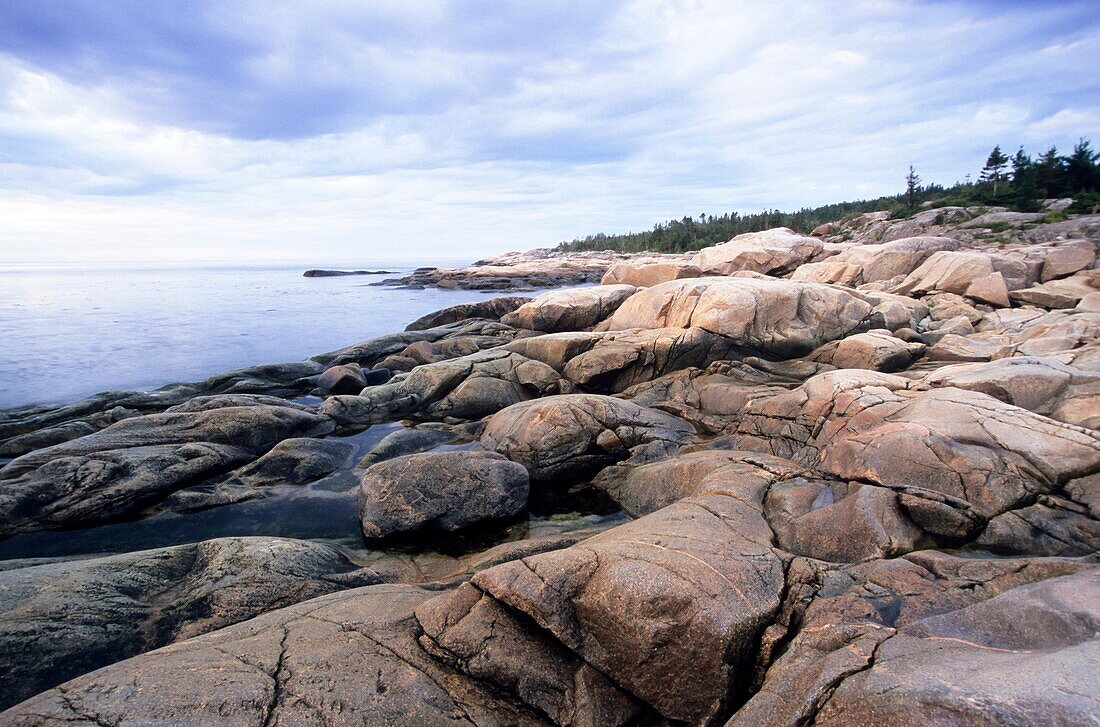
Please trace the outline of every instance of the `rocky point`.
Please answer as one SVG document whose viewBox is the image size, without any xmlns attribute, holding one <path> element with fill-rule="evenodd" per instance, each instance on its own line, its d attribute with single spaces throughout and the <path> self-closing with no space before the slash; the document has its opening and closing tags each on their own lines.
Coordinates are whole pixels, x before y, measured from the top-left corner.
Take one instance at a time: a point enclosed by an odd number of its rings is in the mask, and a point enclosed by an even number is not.
<svg viewBox="0 0 1100 727">
<path fill-rule="evenodd" d="M 742 235 L 690 255 L 518 252 L 459 269 L 423 269 L 389 284 L 504 290 L 581 286 L 456 306 L 424 317 L 398 332 L 292 363 L 258 366 L 147 392 L 110 392 L 58 408 L 30 407 L 0 413 L 0 546 L 12 549 L 0 565 L 0 724 L 347 725 L 1100 725 L 1100 214 L 1055 221 L 1000 209 L 947 207 L 896 220 L 877 212 L 822 226 L 808 236 L 783 228 Z M 269 518 L 321 502 L 354 532 L 356 542 L 292 537 L 203 537 L 203 527 L 238 512 Z M 42 555 L 19 556 L 21 544 L 195 523 L 193 539 L 162 547 L 43 548 Z"/>
</svg>

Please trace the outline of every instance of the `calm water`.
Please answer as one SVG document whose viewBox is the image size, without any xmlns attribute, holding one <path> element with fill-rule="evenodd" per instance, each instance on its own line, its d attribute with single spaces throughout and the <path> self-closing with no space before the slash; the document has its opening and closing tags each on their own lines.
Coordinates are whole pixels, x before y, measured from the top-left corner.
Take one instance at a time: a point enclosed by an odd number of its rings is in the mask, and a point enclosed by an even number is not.
<svg viewBox="0 0 1100 727">
<path fill-rule="evenodd" d="M 172 382 L 198 380 L 222 371 L 253 364 L 296 361 L 371 337 L 402 330 L 407 323 L 441 307 L 487 298 L 483 292 L 435 290 L 401 290 L 367 284 L 393 275 L 305 278 L 303 266 L 193 268 L 0 266 L 0 409 L 35 403 L 64 403 L 105 390 L 151 389 Z M 363 265 L 356 268 L 408 272 L 415 266 Z"/>
<path fill-rule="evenodd" d="M 233 268 L 154 268 L 0 267 L 0 409 L 34 403 L 64 403 L 104 390 L 154 388 L 171 382 L 197 380 L 225 370 L 262 363 L 296 361 L 364 339 L 398 331 L 421 315 L 450 305 L 486 299 L 485 293 L 431 289 L 409 290 L 368 286 L 369 282 L 394 275 L 304 278 L 303 267 Z M 307 487 L 272 487 L 264 498 L 185 515 L 151 511 L 129 520 L 79 530 L 30 532 L 0 540 L 0 559 L 58 557 L 139 550 L 226 536 L 263 535 L 321 540 L 351 552 L 364 550 L 358 518 L 356 461 L 384 436 L 402 426 L 391 422 L 345 438 L 357 447 L 348 466 Z M 571 492 L 543 488 L 532 494 L 528 517 L 449 538 L 434 536 L 409 548 L 444 552 L 478 550 L 498 542 L 626 519 L 617 506 L 597 491 Z M 405 272 L 413 267 L 356 266 Z M 469 448 L 473 443 L 455 443 L 438 449 Z"/>
</svg>

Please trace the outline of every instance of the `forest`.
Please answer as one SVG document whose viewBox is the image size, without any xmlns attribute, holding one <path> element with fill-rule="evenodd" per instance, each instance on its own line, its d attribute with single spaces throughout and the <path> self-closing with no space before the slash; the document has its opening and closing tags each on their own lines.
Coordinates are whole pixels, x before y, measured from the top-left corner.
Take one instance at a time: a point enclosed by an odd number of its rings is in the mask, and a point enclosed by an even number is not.
<svg viewBox="0 0 1100 727">
<path fill-rule="evenodd" d="M 892 217 L 902 218 L 928 207 L 985 205 L 999 206 L 1018 211 L 1040 211 L 1044 199 L 1073 198 L 1069 213 L 1090 213 L 1100 208 L 1100 153 L 1092 149 L 1090 141 L 1082 137 L 1067 156 L 1052 147 L 1034 159 L 1021 146 L 1012 157 L 1004 153 L 999 145 L 994 148 L 974 181 L 968 178 L 949 187 L 933 183 L 925 185 L 911 166 L 905 176 L 905 189 L 900 193 L 875 199 L 842 202 L 790 212 L 771 210 L 750 214 L 730 212 L 718 216 L 706 214 L 658 223 L 650 230 L 620 234 L 599 233 L 559 244 L 556 249 L 563 251 L 610 250 L 628 252 L 682 252 L 696 250 L 726 241 L 737 235 L 782 226 L 806 234 L 822 224 L 873 211 L 889 211 Z"/>
</svg>

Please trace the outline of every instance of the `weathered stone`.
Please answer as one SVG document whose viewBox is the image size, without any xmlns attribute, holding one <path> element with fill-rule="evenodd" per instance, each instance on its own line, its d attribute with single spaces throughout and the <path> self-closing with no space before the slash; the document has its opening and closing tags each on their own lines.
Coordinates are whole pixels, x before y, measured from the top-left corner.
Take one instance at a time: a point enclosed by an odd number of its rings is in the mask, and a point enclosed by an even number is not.
<svg viewBox="0 0 1100 727">
<path fill-rule="evenodd" d="M 336 396 L 328 398 L 321 407 L 321 411 L 343 426 L 361 426 L 407 416 L 448 417 L 473 419 L 495 413 L 505 406 L 537 396 L 572 391 L 572 385 L 550 366 L 508 350 L 494 349 L 451 360 L 420 366 L 403 378 L 365 390 L 358 396 Z"/>
<path fill-rule="evenodd" d="M 428 652 L 472 677 L 495 686 L 549 717 L 556 724 L 626 725 L 632 723 L 645 712 L 632 697 L 548 635 L 531 628 L 511 611 L 468 582 L 451 593 L 430 600 L 416 608 L 417 621 L 424 631 L 419 641 Z"/>
<path fill-rule="evenodd" d="M 992 519 L 977 540 L 978 544 L 994 552 L 1024 555 L 1070 556 L 1084 556 L 1094 554 L 1100 550 L 1100 522 L 1087 507 L 1062 498 L 1043 495 L 1032 505 L 1004 513 Z"/>
<path fill-rule="evenodd" d="M 965 336 L 953 334 L 945 334 L 930 347 L 926 351 L 927 358 L 932 361 L 953 362 L 983 362 L 1009 355 L 1014 351 L 1013 347 L 1004 345 L 993 341 L 985 341 Z"/>
<path fill-rule="evenodd" d="M 192 544 L 105 557 L 56 563 L 0 572 L 0 658 L 6 666 L 0 675 L 0 709 L 84 673 L 178 640 L 215 630 L 283 606 L 358 584 L 365 585 L 379 580 L 370 570 L 361 571 L 336 550 L 321 544 L 277 538 L 227 538 Z"/>
<path fill-rule="evenodd" d="M 825 726 L 895 723 L 916 719 L 927 724 L 948 721 L 955 725 L 1022 724 L 1086 724 L 1100 719 L 1100 680 L 1092 666 L 1100 655 L 1096 632 L 1100 624 L 1097 598 L 1100 594 L 1100 576 L 1093 572 L 1065 576 L 1017 588 L 983 602 L 942 615 L 932 615 L 900 628 L 879 643 L 870 656 L 868 667 L 844 679 L 818 712 L 815 724 Z"/>
<path fill-rule="evenodd" d="M 527 617 L 592 666 L 669 719 L 702 724 L 721 715 L 733 690 L 751 677 L 751 647 L 778 607 L 783 584 L 783 562 L 771 547 L 771 533 L 760 510 L 765 484 L 755 481 L 725 485 L 720 483 L 645 517 L 596 536 L 576 546 L 499 566 L 477 574 L 472 582 L 479 590 Z"/>
<path fill-rule="evenodd" d="M 853 368 L 892 372 L 904 370 L 923 353 L 926 347 L 920 343 L 907 343 L 895 337 L 888 331 L 879 329 L 858 334 L 828 343 L 816 350 L 807 357 L 811 360 L 829 364 L 838 368 Z"/>
<path fill-rule="evenodd" d="M 429 313 L 406 326 L 405 331 L 420 331 L 451 323 L 463 322 L 469 319 L 481 318 L 499 321 L 502 316 L 529 302 L 532 298 L 520 296 L 504 296 L 491 298 L 487 300 L 453 306 Z"/>
<path fill-rule="evenodd" d="M 633 285 L 603 285 L 594 287 L 545 293 L 503 317 L 503 323 L 519 328 L 547 332 L 576 331 L 592 327 L 612 314 L 619 306 L 637 290 Z"/>
<path fill-rule="evenodd" d="M 1067 276 L 1092 266 L 1096 258 L 1096 247 L 1094 242 L 1090 240 L 1079 240 L 1056 245 L 1044 255 L 1040 282 L 1045 283 L 1051 280 Z"/>
<path fill-rule="evenodd" d="M 907 295 L 922 295 L 934 291 L 949 292 L 983 300 L 998 305 L 1007 305 L 1007 299 L 1001 302 L 1000 290 L 1011 291 L 1024 287 L 1029 283 L 1025 263 L 1007 257 L 975 252 L 940 251 L 935 253 L 905 278 L 892 292 Z"/>
<path fill-rule="evenodd" d="M 765 279 L 700 278 L 695 280 L 670 281 L 640 291 L 626 301 L 604 324 L 607 330 L 617 331 L 635 328 L 684 328 L 697 327 L 728 338 L 731 343 L 785 357 L 791 357 L 806 353 L 826 342 L 854 332 L 870 314 L 873 306 L 853 292 L 824 285 Z"/>
<path fill-rule="evenodd" d="M 890 279 L 909 274 L 934 253 L 943 250 L 958 250 L 959 242 L 949 237 L 919 236 L 873 245 L 860 245 L 851 247 L 837 255 L 820 262 L 807 263 L 797 268 L 791 276 L 791 280 L 838 284 L 854 287 L 862 284 Z"/>
<path fill-rule="evenodd" d="M 630 514 L 637 517 L 649 514 L 691 495 L 704 490 L 712 483 L 730 484 L 735 482 L 738 489 L 753 489 L 759 484 L 766 485 L 795 475 L 803 471 L 800 466 L 790 461 L 758 453 L 723 450 L 703 450 L 677 454 L 667 459 L 637 466 L 615 465 L 605 468 L 592 480 L 592 485 L 606 492 Z"/>
<path fill-rule="evenodd" d="M 703 275 L 703 271 L 688 261 L 662 258 L 658 259 L 643 258 L 613 264 L 601 281 L 602 285 L 624 284 L 639 287 L 650 287 L 659 283 L 678 279 L 699 277 Z"/>
<path fill-rule="evenodd" d="M 525 727 L 549 724 L 545 719 L 516 702 L 505 699 L 432 659 L 416 642 L 420 630 L 412 616 L 413 609 L 435 593 L 410 586 L 380 585 L 322 597 L 267 614 L 206 636 L 172 645 L 84 676 L 14 707 L 0 718 L 8 724 L 25 725 L 59 722 L 219 724 L 231 727 L 254 727 L 259 724 L 298 724 L 375 725 L 409 724 L 434 726 L 510 724 Z"/>
<path fill-rule="evenodd" d="M 1068 706 L 1095 711 L 1091 700 L 1079 700 L 1076 695 L 1090 694 L 1092 674 L 1078 666 L 1075 676 L 1048 670 L 1060 660 L 1054 643 L 1066 633 L 1061 624 L 1084 616 L 1078 605 L 1094 587 L 1089 584 L 1073 602 L 1064 601 L 1061 594 L 1095 580 L 1097 566 L 1064 558 L 1020 559 L 965 558 L 925 550 L 899 558 L 839 567 L 797 557 L 787 570 L 787 597 L 777 620 L 761 640 L 761 687 L 727 724 L 732 727 L 768 724 L 792 724 L 879 725 L 885 720 L 910 725 L 915 714 L 928 723 L 971 724 L 1048 722 Z M 921 668 L 883 668 L 893 645 L 908 635 L 927 638 L 910 653 L 929 657 Z M 1021 707 L 1038 698 L 1051 710 L 1016 722 L 1011 716 L 1017 698 L 1027 696 Z M 885 680 L 899 676 L 903 681 L 873 689 L 851 690 L 868 675 Z M 1061 688 L 1054 694 L 1034 680 L 1037 673 L 1053 678 Z M 988 619 L 981 635 L 958 625 Z M 927 690 L 918 689 L 920 680 L 942 674 Z M 1021 607 L 1036 592 L 1045 594 L 1032 602 L 1039 608 Z M 1058 720 L 1053 723 L 1076 724 L 1080 719 Z M 937 622 L 956 628 L 928 628 Z M 1026 648 L 1025 639 L 1040 648 Z M 1087 628 L 1088 615 L 1078 625 Z"/>
<path fill-rule="evenodd" d="M 689 424 L 671 415 L 612 397 L 588 394 L 576 394 L 548 397 L 511 406 L 499 412 L 488 421 L 480 445 L 525 466 L 533 480 L 580 477 L 630 456 L 635 449 L 663 453 L 688 440 L 693 432 Z"/>
<path fill-rule="evenodd" d="M 764 231 L 739 235 L 724 243 L 703 249 L 692 258 L 692 264 L 708 275 L 729 275 L 739 271 L 749 271 L 773 275 L 778 275 L 792 271 L 821 252 L 823 246 L 820 240 L 798 234 L 787 228 L 777 228 Z"/>
<path fill-rule="evenodd" d="M 324 393 L 342 394 L 357 393 L 366 386 L 366 377 L 358 364 L 350 363 L 327 368 L 317 379 L 317 389 Z"/>
<path fill-rule="evenodd" d="M 922 532 L 906 515 L 895 492 L 879 487 L 808 481 L 803 478 L 779 483 L 768 490 L 765 506 L 770 525 L 775 532 L 778 544 L 785 551 L 825 561 L 856 562 L 869 558 L 893 557 L 915 550 Z"/>
<path fill-rule="evenodd" d="M 944 366 L 925 376 L 925 381 L 940 388 L 946 386 L 982 392 L 1008 403 L 1063 421 L 1096 429 L 1100 424 L 1100 411 L 1095 409 L 1090 413 L 1088 409 L 1100 404 L 1100 373 L 1082 371 L 1066 365 L 1051 357 L 1019 356 L 983 363 Z M 1086 406 L 1078 408 L 1074 404 Z"/>
<path fill-rule="evenodd" d="M 76 420 L 14 437 L 3 441 L 0 445 L 0 457 L 15 457 L 35 450 L 69 441 L 96 432 L 97 428 L 88 422 Z"/>
<path fill-rule="evenodd" d="M 977 392 L 946 388 L 927 391 L 900 377 L 866 371 L 846 370 L 818 375 L 791 392 L 750 402 L 741 416 L 737 446 L 760 450 L 812 465 L 820 472 L 840 480 L 922 488 L 964 500 L 986 519 L 1015 508 L 1036 495 L 1048 492 L 1073 478 L 1088 474 L 1100 465 L 1100 434 L 1054 421 Z"/>
<path fill-rule="evenodd" d="M 359 494 L 360 518 L 364 534 L 370 538 L 384 538 L 425 530 L 453 531 L 486 521 L 513 517 L 526 508 L 529 487 L 527 471 L 521 466 L 495 453 L 475 452 L 432 452 L 402 456 L 373 465 L 363 473 Z"/>
</svg>

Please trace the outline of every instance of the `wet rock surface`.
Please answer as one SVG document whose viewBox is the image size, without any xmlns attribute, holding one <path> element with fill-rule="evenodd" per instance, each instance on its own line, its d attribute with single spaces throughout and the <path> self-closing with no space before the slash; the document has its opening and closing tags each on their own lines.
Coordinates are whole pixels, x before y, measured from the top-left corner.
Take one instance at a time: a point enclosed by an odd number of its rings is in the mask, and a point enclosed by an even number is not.
<svg viewBox="0 0 1100 727">
<path fill-rule="evenodd" d="M 364 472 L 359 493 L 360 517 L 364 534 L 369 538 L 385 538 L 426 530 L 454 531 L 487 521 L 512 518 L 526 509 L 529 491 L 529 477 L 524 467 L 496 454 L 485 452 L 429 452 L 398 457 L 372 466 Z"/>
<path fill-rule="evenodd" d="M 1008 210 L 946 207 L 897 220 L 878 212 L 823 226 L 810 237 L 779 229 L 745 235 L 693 255 L 513 253 L 463 269 L 423 269 L 396 283 L 493 290 L 603 283 L 526 298 L 493 298 L 436 312 L 395 333 L 295 363 L 253 367 L 151 392 L 108 392 L 68 406 L 0 412 L 0 632 L 2 723 L 692 725 L 1085 724 L 1100 722 L 1100 560 L 1100 279 L 1095 265 L 1100 216 L 1073 216 L 1058 224 Z"/>
</svg>

